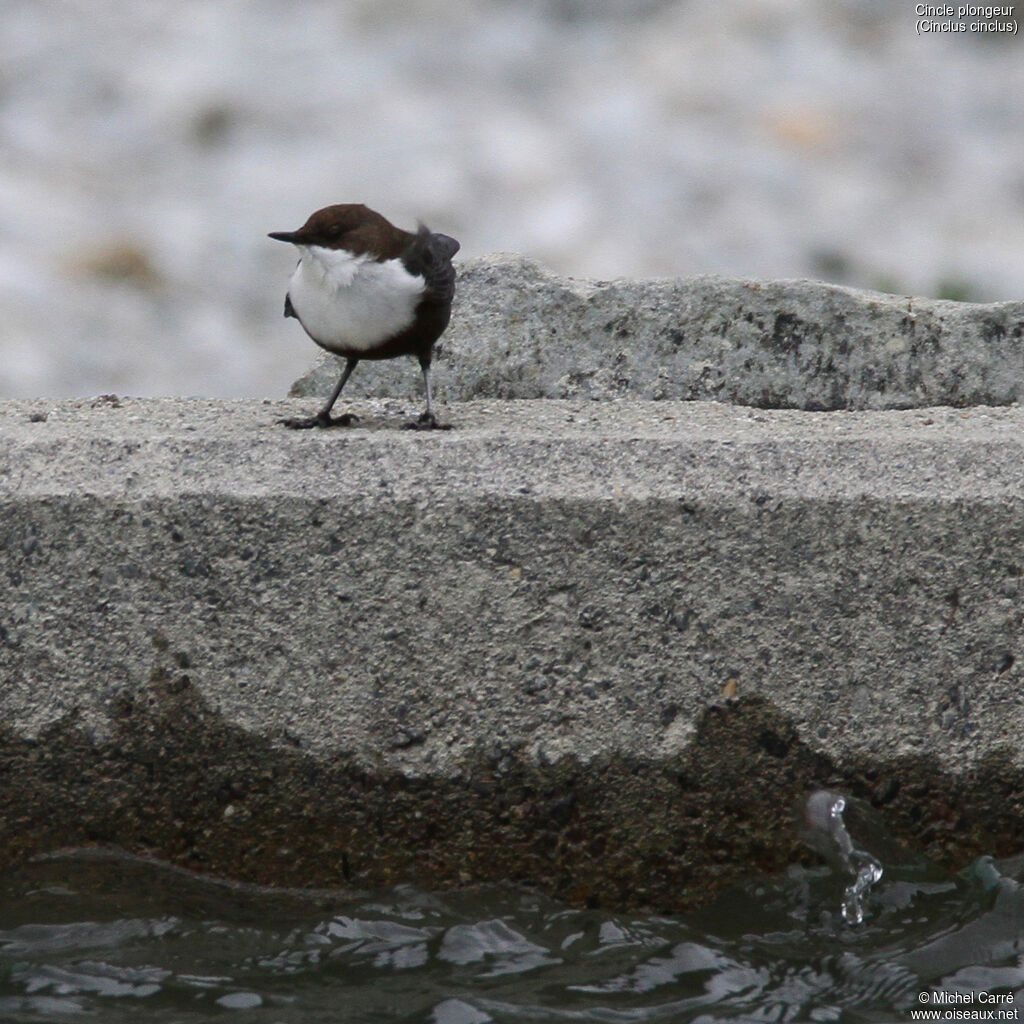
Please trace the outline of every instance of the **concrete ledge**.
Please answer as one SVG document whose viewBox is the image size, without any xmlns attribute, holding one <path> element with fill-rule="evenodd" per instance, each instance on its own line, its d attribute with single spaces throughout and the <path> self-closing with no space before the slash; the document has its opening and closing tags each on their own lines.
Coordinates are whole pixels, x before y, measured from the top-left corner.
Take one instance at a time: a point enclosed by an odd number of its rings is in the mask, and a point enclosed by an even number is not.
<svg viewBox="0 0 1024 1024">
<path fill-rule="evenodd" d="M 935 406 L 1006 405 L 1024 398 L 1024 302 L 980 305 L 883 294 L 809 281 L 756 281 L 707 276 L 684 279 L 591 281 L 560 277 L 518 255 L 495 255 L 461 262 L 452 324 L 443 339 L 435 377 L 439 396 L 451 401 L 497 398 L 716 400 L 756 407 L 814 410 L 901 409 Z M 360 367 L 348 386 L 352 395 L 405 395 L 420 385 L 414 365 L 399 362 Z M 313 372 L 295 383 L 294 395 L 328 395 L 338 378 L 337 361 L 325 354 Z"/>
<path fill-rule="evenodd" d="M 409 876 L 428 884 L 500 877 L 532 882 L 574 901 L 677 909 L 744 871 L 782 865 L 795 855 L 791 807 L 806 787 L 828 785 L 873 799 L 900 835 L 947 860 L 1020 847 L 1022 836 L 1022 582 L 1024 578 L 1024 413 L 1019 408 L 825 414 L 671 402 L 473 402 L 444 409 L 455 430 L 425 435 L 398 429 L 415 403 L 358 402 L 359 428 L 289 433 L 273 421 L 305 403 L 104 400 L 0 404 L 0 776 L 0 862 L 70 842 L 115 843 L 208 870 L 269 883 L 377 885 Z"/>
</svg>

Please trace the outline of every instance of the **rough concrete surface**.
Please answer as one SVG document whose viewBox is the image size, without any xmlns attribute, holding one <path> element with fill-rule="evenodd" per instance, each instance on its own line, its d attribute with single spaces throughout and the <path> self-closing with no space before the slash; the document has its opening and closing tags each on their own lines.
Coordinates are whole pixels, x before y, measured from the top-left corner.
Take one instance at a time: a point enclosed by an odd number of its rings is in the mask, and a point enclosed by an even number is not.
<svg viewBox="0 0 1024 1024">
<path fill-rule="evenodd" d="M 402 431 L 417 403 L 355 402 L 356 428 L 290 432 L 274 422 L 311 402 L 120 400 L 111 396 L 91 401 L 0 404 L 0 861 L 71 842 L 112 843 L 236 877 L 290 884 L 381 884 L 409 877 L 430 885 L 501 877 L 530 882 L 575 901 L 677 909 L 744 871 L 782 866 L 796 856 L 792 807 L 810 787 L 833 786 L 874 801 L 902 837 L 948 861 L 1022 846 L 1021 586 L 1024 579 L 1024 413 L 1018 407 L 839 413 L 758 410 L 708 403 L 613 401 L 470 402 L 442 408 L 451 432 Z"/>
<path fill-rule="evenodd" d="M 725 401 L 754 407 L 817 410 L 900 409 L 936 406 L 1006 405 L 1024 398 L 1024 302 L 982 305 L 883 294 L 805 280 L 754 281 L 720 277 L 597 281 L 559 277 L 520 255 L 500 255 L 461 261 L 452 324 L 443 338 L 435 376 L 437 394 L 450 401 L 496 398 L 621 398 Z M 347 386 L 351 395 L 406 395 L 421 387 L 414 362 L 362 365 Z M 337 359 L 324 354 L 312 372 L 295 383 L 293 395 L 329 395 L 340 373 Z"/>
</svg>

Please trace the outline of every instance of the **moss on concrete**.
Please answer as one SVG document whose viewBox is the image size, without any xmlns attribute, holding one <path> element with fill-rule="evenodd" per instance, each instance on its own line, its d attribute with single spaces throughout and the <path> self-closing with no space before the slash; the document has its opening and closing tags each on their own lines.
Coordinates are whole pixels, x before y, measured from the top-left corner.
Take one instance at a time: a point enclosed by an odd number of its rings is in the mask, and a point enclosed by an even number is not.
<svg viewBox="0 0 1024 1024">
<path fill-rule="evenodd" d="M 687 751 L 663 763 L 617 755 L 584 766 L 572 757 L 541 766 L 499 746 L 479 750 L 455 778 L 407 778 L 393 772 L 374 774 L 343 759 L 327 761 L 273 744 L 226 723 L 207 708 L 182 668 L 156 671 L 148 693 L 119 705 L 114 736 L 97 745 L 70 716 L 35 741 L 0 737 L 0 869 L 16 865 L 31 855 L 73 845 L 115 845 L 206 873 L 277 886 L 373 888 L 405 881 L 442 888 L 477 882 L 510 881 L 530 886 L 575 905 L 674 912 L 698 905 L 746 874 L 773 871 L 807 856 L 797 835 L 797 807 L 810 788 L 838 788 L 878 806 L 895 834 L 932 858 L 954 867 L 981 853 L 1006 854 L 1024 847 L 1024 782 L 1019 771 L 993 757 L 963 778 L 950 778 L 923 759 L 840 771 L 804 743 L 786 717 L 758 698 L 708 708 Z"/>
</svg>

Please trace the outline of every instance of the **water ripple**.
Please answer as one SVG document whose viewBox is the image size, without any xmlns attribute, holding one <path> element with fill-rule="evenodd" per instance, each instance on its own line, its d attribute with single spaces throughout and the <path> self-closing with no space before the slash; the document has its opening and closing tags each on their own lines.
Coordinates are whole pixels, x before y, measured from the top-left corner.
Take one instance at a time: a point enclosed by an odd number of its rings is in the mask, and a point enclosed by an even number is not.
<svg viewBox="0 0 1024 1024">
<path fill-rule="evenodd" d="M 864 923 L 853 927 L 843 918 L 842 903 L 849 872 L 797 869 L 735 889 L 710 908 L 684 918 L 642 917 L 566 908 L 520 890 L 492 888 L 436 895 L 402 887 L 372 897 L 247 889 L 242 891 L 169 872 L 160 866 L 84 857 L 33 864 L 0 886 L 0 1020 L 29 1024 L 95 1018 L 110 1024 L 137 1020 L 140 1006 L 154 1024 L 191 1024 L 229 1010 L 268 1024 L 334 1024 L 339 1020 L 483 1024 L 513 1021 L 651 1022 L 905 1020 L 927 991 L 1004 993 L 1024 1004 L 1024 896 L 1017 880 L 1021 863 L 982 860 L 959 876 L 944 876 L 926 865 L 890 866 L 864 903 Z"/>
</svg>

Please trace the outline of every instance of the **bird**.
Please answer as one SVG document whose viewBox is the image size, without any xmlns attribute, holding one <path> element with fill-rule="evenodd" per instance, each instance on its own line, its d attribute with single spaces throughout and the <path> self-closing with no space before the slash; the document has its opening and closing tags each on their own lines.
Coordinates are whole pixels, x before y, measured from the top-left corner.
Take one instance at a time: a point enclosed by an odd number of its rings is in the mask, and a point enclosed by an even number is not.
<svg viewBox="0 0 1024 1024">
<path fill-rule="evenodd" d="M 347 359 L 339 381 L 325 405 L 311 418 L 285 418 L 278 422 L 292 429 L 322 428 L 351 425 L 357 418 L 353 414 L 331 415 L 332 409 L 358 362 L 410 355 L 418 359 L 425 383 L 426 410 L 407 427 L 420 430 L 450 429 L 437 421 L 433 410 L 430 371 L 434 347 L 450 321 L 456 274 L 451 258 L 460 250 L 459 242 L 448 235 L 432 232 L 421 223 L 415 233 L 399 229 L 379 213 L 362 204 L 334 204 L 315 211 L 297 231 L 269 232 L 270 238 L 296 245 L 300 259 L 290 280 L 284 306 L 284 317 L 295 317 L 312 340 L 322 348 Z"/>
</svg>

